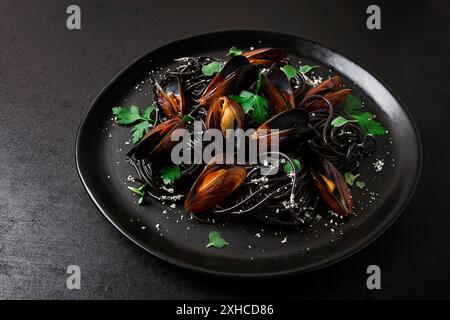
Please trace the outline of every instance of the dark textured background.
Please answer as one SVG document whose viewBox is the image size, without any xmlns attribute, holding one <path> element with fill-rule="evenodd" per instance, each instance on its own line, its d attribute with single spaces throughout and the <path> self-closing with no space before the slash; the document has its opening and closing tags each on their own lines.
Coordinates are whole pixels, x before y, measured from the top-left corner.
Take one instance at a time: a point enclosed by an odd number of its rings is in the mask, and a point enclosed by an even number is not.
<svg viewBox="0 0 450 320">
<path fill-rule="evenodd" d="M 1 0 L 0 5 L 0 298 L 153 298 L 157 299 L 228 298 L 449 298 L 450 264 L 449 144 L 450 116 L 448 101 L 449 78 L 450 1 L 372 1 L 382 8 L 382 31 L 370 31 L 365 28 L 367 1 L 278 1 L 263 5 L 267 1 L 178 1 L 72 1 L 23 1 Z M 136 58 L 164 43 L 193 34 L 228 28 L 267 29 L 295 34 L 324 43 L 350 57 L 383 79 L 410 109 L 419 127 L 424 147 L 424 162 L 422 176 L 416 194 L 399 220 L 373 244 L 351 258 L 323 270 L 293 278 L 271 281 L 237 281 L 214 279 L 190 273 L 162 262 L 135 246 L 106 221 L 89 198 L 77 175 L 74 158 L 75 135 L 83 115 L 98 92 L 122 69 Z M 82 9 L 82 31 L 68 31 L 65 26 L 66 6 L 77 3 Z M 382 268 L 382 291 L 367 291 L 365 268 L 372 263 Z M 66 290 L 66 268 L 70 264 L 80 265 L 82 272 L 82 290 Z"/>
</svg>

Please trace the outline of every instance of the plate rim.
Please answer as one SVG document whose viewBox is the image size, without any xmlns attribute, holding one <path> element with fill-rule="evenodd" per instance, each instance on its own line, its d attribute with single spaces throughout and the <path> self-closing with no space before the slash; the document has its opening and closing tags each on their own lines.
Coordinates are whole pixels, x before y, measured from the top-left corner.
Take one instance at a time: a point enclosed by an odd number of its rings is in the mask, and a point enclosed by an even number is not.
<svg viewBox="0 0 450 320">
<path fill-rule="evenodd" d="M 362 66 L 354 59 L 318 41 L 313 40 L 294 34 L 264 29 L 224 29 L 194 34 L 190 36 L 178 38 L 174 40 L 165 42 L 147 51 L 127 65 L 106 84 L 95 97 L 85 112 L 83 116 L 76 135 L 74 156 L 78 175 L 90 198 L 105 218 L 124 236 L 142 249 L 156 257 L 175 266 L 201 274 L 225 278 L 246 279 L 277 278 L 302 274 L 325 268 L 341 261 L 355 254 L 368 246 L 379 237 L 399 218 L 410 202 L 415 193 L 422 174 L 423 160 L 423 149 L 420 132 L 412 114 L 400 98 L 390 88 L 386 83 L 370 70 Z M 79 156 L 81 149 L 80 140 L 82 131 L 90 115 L 100 99 L 107 91 L 110 86 L 114 83 L 134 65 L 156 51 L 176 42 L 185 41 L 195 38 L 213 35 L 219 36 L 225 33 L 269 33 L 276 36 L 286 36 L 291 37 L 320 46 L 358 66 L 379 82 L 396 101 L 406 115 L 412 127 L 414 133 L 418 151 L 417 172 L 411 191 L 397 212 L 391 211 L 391 217 L 382 221 L 377 227 L 357 242 L 344 250 L 305 266 L 278 271 L 264 272 L 245 272 L 241 273 L 213 270 L 206 267 L 197 266 L 150 248 L 130 234 L 110 217 L 107 209 L 103 208 L 94 196 L 83 174 Z"/>
</svg>

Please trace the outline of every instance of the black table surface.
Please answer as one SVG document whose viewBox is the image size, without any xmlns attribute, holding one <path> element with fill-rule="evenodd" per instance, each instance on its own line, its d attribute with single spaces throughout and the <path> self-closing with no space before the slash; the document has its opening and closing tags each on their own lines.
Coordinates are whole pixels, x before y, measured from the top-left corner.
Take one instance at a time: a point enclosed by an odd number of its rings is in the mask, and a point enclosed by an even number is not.
<svg viewBox="0 0 450 320">
<path fill-rule="evenodd" d="M 449 154 L 450 107 L 448 103 L 449 77 L 450 1 L 373 1 L 381 7 L 382 30 L 370 31 L 366 27 L 368 1 L 277 1 L 262 5 L 266 1 L 75 1 L 81 8 L 82 30 L 70 31 L 66 28 L 66 9 L 73 1 L 22 1 L 2 0 L 0 7 L 0 298 L 61 298 L 65 299 L 108 298 L 192 299 L 203 298 L 357 298 L 449 298 L 450 272 L 450 195 Z M 195 34 L 224 29 L 258 29 L 285 32 L 316 40 L 340 51 L 380 77 L 400 98 L 412 113 L 419 127 L 424 148 L 423 172 L 417 190 L 406 210 L 393 226 L 371 245 L 348 259 L 325 269 L 292 278 L 260 281 L 226 280 L 197 275 L 170 265 L 148 254 L 125 238 L 100 214 L 83 187 L 77 174 L 74 157 L 75 138 L 80 121 L 95 96 L 116 74 L 136 58 L 164 43 Z M 373 263 L 381 267 L 382 290 L 369 291 L 366 286 L 366 267 Z M 81 290 L 67 290 L 66 285 L 66 267 L 72 263 L 81 267 Z"/>
</svg>

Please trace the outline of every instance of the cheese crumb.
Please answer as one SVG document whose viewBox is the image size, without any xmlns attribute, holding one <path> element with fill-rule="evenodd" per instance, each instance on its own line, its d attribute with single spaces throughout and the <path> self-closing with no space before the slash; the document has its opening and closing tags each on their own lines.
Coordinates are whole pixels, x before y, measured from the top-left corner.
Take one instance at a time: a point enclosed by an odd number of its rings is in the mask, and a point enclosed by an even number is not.
<svg viewBox="0 0 450 320">
<path fill-rule="evenodd" d="M 373 164 L 373 165 L 375 169 L 375 171 L 379 172 L 380 171 L 382 170 L 384 165 L 384 161 L 379 159 L 377 159 Z"/>
</svg>

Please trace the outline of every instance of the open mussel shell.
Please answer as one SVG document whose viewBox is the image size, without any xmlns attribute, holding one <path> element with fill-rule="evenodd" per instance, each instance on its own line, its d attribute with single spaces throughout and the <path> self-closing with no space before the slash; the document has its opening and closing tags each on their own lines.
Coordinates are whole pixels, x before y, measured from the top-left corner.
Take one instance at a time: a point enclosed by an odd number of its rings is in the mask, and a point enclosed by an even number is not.
<svg viewBox="0 0 450 320">
<path fill-rule="evenodd" d="M 201 213 L 206 213 L 212 210 L 222 203 L 226 199 L 244 182 L 247 172 L 245 168 L 241 166 L 221 164 L 218 164 L 213 161 L 207 165 L 195 182 L 185 200 L 184 207 L 187 212 L 192 214 Z"/>
<path fill-rule="evenodd" d="M 283 146 L 290 145 L 290 142 L 297 144 L 301 144 L 315 136 L 315 131 L 308 126 L 309 122 L 309 116 L 307 112 L 298 108 L 296 109 L 288 110 L 278 114 L 268 120 L 257 129 L 253 137 L 254 138 L 258 139 L 259 143 L 264 143 L 268 146 L 273 145 Z M 277 129 L 279 132 L 272 131 L 272 129 Z"/>
<path fill-rule="evenodd" d="M 326 99 L 334 106 L 335 106 L 343 102 L 351 91 L 350 89 L 343 89 L 337 90 L 341 84 L 341 80 L 339 76 L 333 76 L 320 84 L 310 89 L 305 95 L 301 104 L 302 107 L 309 111 L 314 111 L 326 108 L 328 107 L 326 102 L 322 99 L 314 99 L 313 96 L 320 95 Z"/>
<path fill-rule="evenodd" d="M 324 97 L 331 102 L 334 106 L 338 105 L 343 102 L 346 98 L 351 92 L 351 89 L 342 89 L 331 93 L 325 94 L 325 96 Z"/>
<path fill-rule="evenodd" d="M 221 96 L 226 96 L 230 94 L 238 94 L 241 89 L 248 87 L 256 80 L 258 74 L 258 70 L 256 66 L 251 64 L 244 56 L 239 55 L 232 58 L 228 61 L 222 69 L 211 81 L 204 91 L 199 99 L 199 103 L 200 105 L 209 107 L 211 103 Z"/>
<path fill-rule="evenodd" d="M 149 158 L 156 158 L 161 155 L 166 154 L 170 152 L 174 145 L 178 143 L 177 141 L 171 141 L 171 134 L 177 129 L 184 127 L 184 123 L 182 119 L 178 118 L 173 118 L 161 123 L 150 130 L 147 133 L 136 147 L 134 153 L 135 158 L 138 160 Z"/>
<path fill-rule="evenodd" d="M 311 174 L 315 186 L 321 199 L 327 204 L 330 209 L 341 216 L 346 217 L 352 213 L 353 209 L 353 204 L 350 189 L 341 173 L 339 172 L 329 160 L 325 159 L 323 161 L 323 167 L 320 171 L 311 170 Z"/>
<path fill-rule="evenodd" d="M 181 117 L 185 114 L 186 105 L 184 91 L 181 82 L 179 78 L 175 76 L 169 78 L 162 87 L 157 81 L 155 84 L 155 91 L 158 103 L 160 107 L 163 112 L 168 118 Z"/>
<path fill-rule="evenodd" d="M 326 101 L 330 102 L 334 107 L 344 102 L 347 96 L 351 93 L 351 89 L 341 89 L 341 90 L 329 93 L 322 96 L 325 99 L 320 99 L 319 96 L 310 96 L 302 101 L 301 106 L 305 108 L 309 112 L 316 111 L 329 108 L 329 107 Z"/>
<path fill-rule="evenodd" d="M 247 51 L 242 54 L 243 56 L 247 57 L 250 63 L 260 65 L 267 67 L 271 66 L 273 63 L 277 63 L 281 61 L 286 58 L 287 54 L 285 50 L 277 48 L 262 48 L 258 49 Z"/>
<path fill-rule="evenodd" d="M 207 115 L 205 122 L 207 128 L 213 128 L 220 129 L 225 137 L 226 135 L 226 130 L 231 129 L 244 128 L 244 118 L 245 116 L 241 106 L 237 102 L 230 98 L 223 96 L 218 98 L 210 108 Z"/>
<path fill-rule="evenodd" d="M 339 76 L 334 76 L 322 82 L 318 85 L 312 88 L 308 91 L 307 92 L 304 97 L 307 98 L 308 96 L 317 95 L 323 95 L 328 92 L 333 91 L 340 86 L 341 82 L 341 80 Z"/>
<path fill-rule="evenodd" d="M 293 110 L 288 110 L 278 114 L 269 119 L 257 129 L 276 129 L 283 130 L 291 128 L 307 127 L 309 123 L 309 117 L 308 113 L 303 110 L 299 109 L 291 109 Z"/>
<path fill-rule="evenodd" d="M 293 90 L 289 79 L 284 72 L 277 68 L 274 68 L 263 74 L 264 78 L 264 87 L 265 95 L 268 100 L 271 107 L 274 113 L 280 113 L 287 110 L 295 108 L 295 102 Z"/>
</svg>

